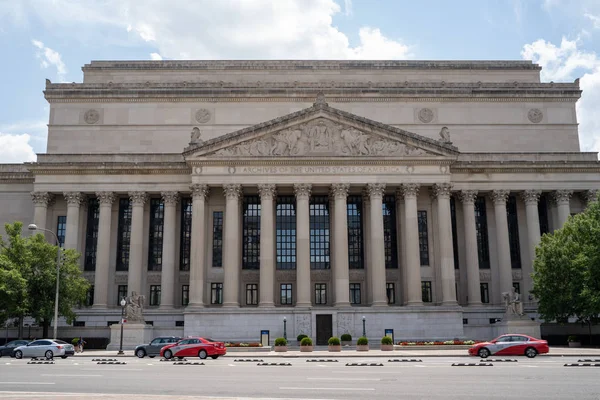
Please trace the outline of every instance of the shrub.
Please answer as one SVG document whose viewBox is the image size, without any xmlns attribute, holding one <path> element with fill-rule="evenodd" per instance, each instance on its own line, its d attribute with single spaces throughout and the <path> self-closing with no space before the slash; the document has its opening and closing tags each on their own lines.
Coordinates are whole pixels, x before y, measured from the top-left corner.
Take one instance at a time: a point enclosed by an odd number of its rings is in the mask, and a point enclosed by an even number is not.
<svg viewBox="0 0 600 400">
<path fill-rule="evenodd" d="M 73 338 L 71 342 L 73 346 L 77 346 L 78 344 L 79 338 Z"/>
<path fill-rule="evenodd" d="M 363 336 L 359 338 L 358 339 L 356 344 L 359 345 L 368 345 L 368 339 L 364 336 Z"/>
<path fill-rule="evenodd" d="M 307 335 L 303 334 L 299 334 L 297 337 L 297 341 L 300 342 L 305 338 L 308 337 Z"/>
<path fill-rule="evenodd" d="M 287 340 L 285 338 L 281 337 L 280 338 L 276 338 L 275 342 L 275 346 L 287 346 Z"/>
<path fill-rule="evenodd" d="M 341 345 L 340 339 L 337 337 L 330 337 L 328 341 L 328 345 L 335 346 L 337 346 Z"/>
<path fill-rule="evenodd" d="M 341 341 L 352 341 L 352 336 L 350 334 L 346 333 L 341 335 Z"/>
<path fill-rule="evenodd" d="M 472 345 L 476 343 L 472 340 L 467 340 L 463 342 L 465 343 L 463 344 L 468 345 Z"/>
<path fill-rule="evenodd" d="M 313 344 L 313 343 L 312 339 L 308 337 L 303 337 L 300 343 L 300 346 L 312 346 Z"/>
<path fill-rule="evenodd" d="M 570 342 L 579 342 L 579 338 L 578 337 L 574 335 L 570 335 L 569 337 L 568 335 L 567 341 Z"/>
<path fill-rule="evenodd" d="M 388 336 L 384 336 L 383 338 L 382 336 L 381 343 L 383 345 L 392 345 L 393 343 L 392 338 Z"/>
</svg>

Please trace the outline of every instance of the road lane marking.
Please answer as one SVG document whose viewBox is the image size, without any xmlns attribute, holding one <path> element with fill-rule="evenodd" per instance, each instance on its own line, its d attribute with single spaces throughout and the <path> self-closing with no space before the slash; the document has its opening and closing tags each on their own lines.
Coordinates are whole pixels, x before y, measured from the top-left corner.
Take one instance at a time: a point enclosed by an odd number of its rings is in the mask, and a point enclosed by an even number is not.
<svg viewBox="0 0 600 400">
<path fill-rule="evenodd" d="M 77 374 L 41 374 L 41 376 L 52 377 L 101 377 L 104 375 L 95 375 Z"/>
<path fill-rule="evenodd" d="M 89 368 L 87 369 L 81 369 L 84 371 L 117 371 L 115 370 L 122 371 L 141 371 L 144 369 L 135 369 L 127 368 L 129 369 L 121 368 L 102 368 L 104 369 L 98 368 Z"/>
<path fill-rule="evenodd" d="M 346 381 L 381 381 L 381 378 L 338 378 L 334 377 L 330 378 L 320 377 L 307 377 L 307 380 L 325 380 Z"/>
<path fill-rule="evenodd" d="M 283 390 L 328 390 L 349 391 L 375 391 L 375 388 L 346 388 L 340 387 L 336 388 L 328 387 L 317 388 L 299 387 L 281 387 L 278 389 Z"/>
<path fill-rule="evenodd" d="M 56 383 L 52 382 L 0 382 L 0 384 L 15 384 L 32 385 L 53 385 Z"/>
</svg>

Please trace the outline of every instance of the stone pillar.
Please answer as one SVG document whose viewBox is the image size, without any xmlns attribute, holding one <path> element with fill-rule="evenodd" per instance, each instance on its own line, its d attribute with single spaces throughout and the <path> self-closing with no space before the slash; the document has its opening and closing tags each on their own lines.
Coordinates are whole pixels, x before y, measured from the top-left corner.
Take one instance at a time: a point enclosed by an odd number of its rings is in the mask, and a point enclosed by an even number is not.
<svg viewBox="0 0 600 400">
<path fill-rule="evenodd" d="M 386 283 L 385 256 L 384 241 L 383 213 L 382 209 L 383 195 L 385 191 L 385 184 L 379 183 L 371 183 L 367 185 L 370 202 L 370 261 L 367 268 L 371 269 L 371 276 L 372 306 L 387 306 Z"/>
<path fill-rule="evenodd" d="M 512 286 L 512 270 L 510 250 L 508 225 L 506 204 L 509 194 L 509 190 L 495 190 L 490 194 L 494 203 L 494 211 L 496 227 L 496 234 L 497 252 L 499 272 L 500 289 L 500 293 L 511 292 Z"/>
<path fill-rule="evenodd" d="M 522 266 L 523 286 L 521 300 L 528 301 L 528 297 L 533 285 L 531 276 L 532 270 L 532 264 L 535 257 L 535 248 L 540 242 L 541 237 L 540 230 L 540 225 L 538 209 L 538 202 L 541 195 L 541 190 L 527 190 L 521 193 L 521 196 L 526 206 L 526 212 L 528 239 L 528 243 L 530 258 L 529 262 L 525 262 Z"/>
<path fill-rule="evenodd" d="M 570 199 L 574 191 L 568 190 L 558 190 L 554 192 L 554 199 L 557 205 L 558 217 L 558 227 L 556 228 L 561 228 L 568 219 L 570 215 Z"/>
<path fill-rule="evenodd" d="M 370 225 L 371 221 L 371 203 L 369 193 L 367 187 L 364 187 L 362 194 L 362 210 L 361 210 L 363 217 L 363 247 L 364 251 L 363 255 L 365 262 L 365 268 L 364 268 L 366 288 L 365 290 L 366 294 L 366 304 L 372 304 L 373 300 L 373 268 L 370 267 L 372 258 L 371 253 L 371 229 Z"/>
<path fill-rule="evenodd" d="M 274 282 L 275 270 L 274 247 L 275 242 L 273 217 L 274 215 L 274 200 L 276 196 L 276 185 L 272 184 L 263 184 L 258 186 L 261 199 L 260 224 L 260 287 L 259 292 L 260 296 L 259 307 L 274 307 Z"/>
<path fill-rule="evenodd" d="M 99 204 L 99 220 L 97 244 L 94 289 L 94 299 L 93 308 L 103 309 L 108 307 L 108 284 L 110 272 L 109 270 L 111 226 L 112 212 L 112 206 L 116 197 L 113 192 L 96 192 Z"/>
<path fill-rule="evenodd" d="M 404 198 L 405 228 L 403 232 L 405 242 L 406 280 L 407 305 L 412 306 L 422 306 L 421 277 L 418 230 L 417 197 L 419 189 L 419 185 L 414 183 L 402 184 L 402 194 Z"/>
<path fill-rule="evenodd" d="M 437 199 L 439 248 L 441 277 L 442 281 L 442 305 L 457 305 L 456 295 L 453 246 L 452 225 L 450 205 L 450 193 L 452 185 L 448 183 L 433 184 L 433 193 Z"/>
<path fill-rule="evenodd" d="M 596 189 L 592 189 L 582 192 L 581 194 L 585 202 L 587 207 L 593 202 L 598 201 L 598 190 Z"/>
<path fill-rule="evenodd" d="M 66 229 L 64 247 L 66 249 L 71 249 L 78 250 L 79 226 L 80 207 L 84 198 L 81 192 L 65 192 L 63 195 L 67 203 L 67 212 Z"/>
<path fill-rule="evenodd" d="M 477 196 L 477 191 L 469 190 L 462 190 L 459 195 L 462 203 L 463 215 L 465 248 L 467 276 L 467 284 L 468 306 L 474 306 L 481 305 L 480 279 L 479 272 L 479 263 L 477 239 L 475 213 L 474 207 Z"/>
<path fill-rule="evenodd" d="M 296 277 L 297 296 L 296 297 L 296 307 L 309 307 L 312 305 L 311 298 L 311 284 L 310 261 L 310 217 L 309 204 L 311 192 L 311 184 L 294 184 L 294 190 L 296 197 L 296 252 L 297 256 Z"/>
<path fill-rule="evenodd" d="M 173 308 L 175 299 L 175 275 L 176 271 L 175 264 L 176 219 L 176 208 L 179 198 L 178 192 L 162 192 L 161 194 L 164 205 L 163 249 L 161 281 L 161 298 L 160 309 L 166 309 Z"/>
<path fill-rule="evenodd" d="M 129 293 L 135 292 L 139 294 L 144 294 L 142 286 L 144 239 L 143 241 L 144 223 L 144 206 L 149 197 L 146 192 L 129 192 L 132 210 L 132 214 L 130 240 L 130 252 L 128 272 L 128 286 L 127 288 Z"/>
<path fill-rule="evenodd" d="M 335 211 L 334 228 L 335 234 L 334 238 L 335 254 L 333 272 L 335 291 L 335 301 L 334 306 L 339 307 L 345 307 L 350 306 L 349 297 L 349 270 L 348 247 L 347 210 L 347 197 L 350 184 L 342 183 L 331 185 L 331 194 L 334 198 L 335 206 Z"/>
<path fill-rule="evenodd" d="M 223 188 L 226 199 L 225 220 L 225 232 L 223 268 L 224 270 L 224 298 L 223 307 L 239 307 L 239 285 L 240 263 L 240 242 L 241 242 L 239 201 L 242 194 L 242 189 L 240 184 L 225 184 Z"/>
<path fill-rule="evenodd" d="M 202 184 L 192 184 L 190 187 L 192 191 L 192 216 L 190 260 L 190 293 L 189 303 L 187 307 L 191 309 L 204 307 L 204 299 L 206 248 L 206 201 L 209 191 L 208 185 Z"/>
<path fill-rule="evenodd" d="M 395 192 L 396 202 L 397 235 L 398 257 L 398 263 L 400 271 L 400 276 L 399 297 L 398 304 L 405 304 L 407 300 L 406 269 L 406 254 L 405 241 L 406 233 L 404 232 L 406 224 L 405 219 L 405 211 L 404 198 L 402 194 L 402 188 L 398 187 Z"/>
<path fill-rule="evenodd" d="M 48 206 L 52 203 L 53 199 L 53 195 L 47 192 L 31 192 L 32 200 L 34 204 L 34 218 L 33 222 L 38 228 L 42 229 L 46 229 L 47 213 Z M 39 231 L 39 233 L 44 233 L 43 231 Z"/>
</svg>

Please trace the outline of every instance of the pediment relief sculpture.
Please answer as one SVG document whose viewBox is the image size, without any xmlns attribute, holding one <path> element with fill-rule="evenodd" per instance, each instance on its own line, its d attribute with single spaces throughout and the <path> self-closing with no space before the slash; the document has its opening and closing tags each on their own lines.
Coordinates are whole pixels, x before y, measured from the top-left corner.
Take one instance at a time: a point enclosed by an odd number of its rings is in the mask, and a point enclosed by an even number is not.
<svg viewBox="0 0 600 400">
<path fill-rule="evenodd" d="M 326 119 L 321 118 L 310 122 L 282 130 L 264 137 L 247 141 L 227 148 L 221 149 L 209 156 L 215 157 L 256 156 L 283 156 L 287 157 L 304 156 L 351 156 L 355 157 L 366 156 L 419 156 L 427 154 L 424 150 L 398 141 L 388 139 L 375 134 L 367 133 L 353 127 L 336 123 Z"/>
</svg>

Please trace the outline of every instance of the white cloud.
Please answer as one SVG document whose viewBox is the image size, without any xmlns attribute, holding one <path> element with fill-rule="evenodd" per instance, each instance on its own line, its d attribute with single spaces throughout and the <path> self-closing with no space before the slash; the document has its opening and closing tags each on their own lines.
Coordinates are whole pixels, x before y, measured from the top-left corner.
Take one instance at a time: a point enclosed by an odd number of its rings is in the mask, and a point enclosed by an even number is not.
<svg viewBox="0 0 600 400">
<path fill-rule="evenodd" d="M 163 60 L 162 56 L 159 54 L 154 52 L 150 54 L 150 56 L 152 60 Z"/>
<path fill-rule="evenodd" d="M 521 54 L 524 59 L 530 59 L 542 66 L 542 79 L 546 81 L 571 81 L 580 76 L 580 86 L 583 91 L 582 97 L 577 104 L 577 111 L 579 124 L 579 135 L 583 151 L 600 151 L 600 58 L 596 53 L 584 51 L 579 48 L 579 40 L 570 41 L 563 37 L 560 47 L 541 39 L 524 46 Z"/>
<path fill-rule="evenodd" d="M 600 16 L 597 16 L 589 13 L 585 13 L 584 16 L 588 19 L 592 21 L 594 28 L 599 29 L 600 29 Z"/>
<path fill-rule="evenodd" d="M 36 161 L 36 156 L 32 147 L 29 143 L 30 135 L 24 134 L 13 135 L 0 132 L 0 163 L 20 163 L 30 161 Z"/>
<path fill-rule="evenodd" d="M 344 5 L 345 15 L 347 16 L 351 16 L 353 13 L 353 7 L 352 0 L 344 0 Z"/>
<path fill-rule="evenodd" d="M 32 44 L 38 49 L 35 56 L 41 60 L 41 67 L 46 68 L 52 66 L 56 68 L 58 80 L 64 82 L 67 71 L 66 67 L 62 59 L 60 54 L 56 51 L 50 48 L 45 46 L 43 42 L 33 39 Z"/>
</svg>

